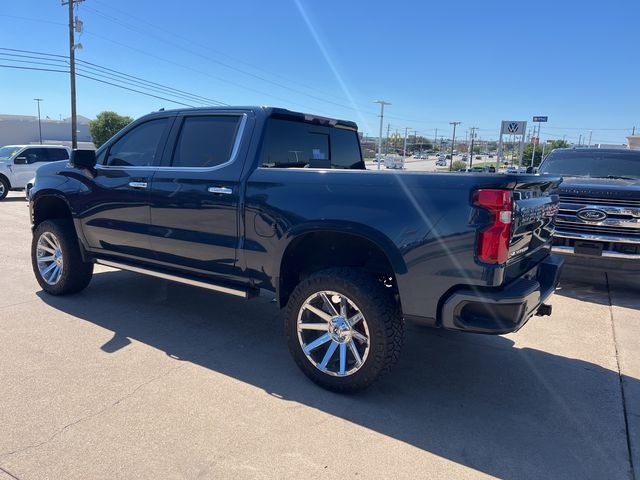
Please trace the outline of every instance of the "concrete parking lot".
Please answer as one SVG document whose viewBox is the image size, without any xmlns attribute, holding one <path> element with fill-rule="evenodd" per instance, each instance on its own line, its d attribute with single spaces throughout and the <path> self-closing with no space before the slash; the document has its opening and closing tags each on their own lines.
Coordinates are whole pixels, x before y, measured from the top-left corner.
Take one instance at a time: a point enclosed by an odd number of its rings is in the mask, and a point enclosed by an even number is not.
<svg viewBox="0 0 640 480">
<path fill-rule="evenodd" d="M 454 333 L 409 326 L 402 359 L 391 374 L 362 395 L 342 396 L 325 391 L 308 382 L 291 360 L 283 340 L 280 313 L 267 294 L 249 302 L 190 287 L 100 267 L 86 291 L 70 297 L 53 297 L 43 293 L 34 279 L 29 258 L 30 231 L 24 195 L 12 192 L 0 208 L 0 479 L 229 478 L 378 478 L 635 479 L 640 471 L 640 294 L 604 283 L 595 287 L 568 282 L 552 297 L 553 317 L 534 318 L 518 333 L 497 337 Z"/>
</svg>

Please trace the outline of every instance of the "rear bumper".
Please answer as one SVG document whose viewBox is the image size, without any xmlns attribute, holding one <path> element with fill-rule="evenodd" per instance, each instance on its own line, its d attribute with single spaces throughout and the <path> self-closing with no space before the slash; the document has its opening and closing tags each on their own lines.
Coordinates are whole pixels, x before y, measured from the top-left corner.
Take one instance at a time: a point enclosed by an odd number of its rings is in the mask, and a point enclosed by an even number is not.
<svg viewBox="0 0 640 480">
<path fill-rule="evenodd" d="M 488 289 L 464 288 L 451 294 L 444 303 L 442 308 L 441 321 L 443 328 L 477 333 L 502 334 L 516 331 L 520 328 L 534 315 L 557 286 L 563 260 L 559 255 L 551 255 L 521 278 L 502 288 Z"/>
</svg>

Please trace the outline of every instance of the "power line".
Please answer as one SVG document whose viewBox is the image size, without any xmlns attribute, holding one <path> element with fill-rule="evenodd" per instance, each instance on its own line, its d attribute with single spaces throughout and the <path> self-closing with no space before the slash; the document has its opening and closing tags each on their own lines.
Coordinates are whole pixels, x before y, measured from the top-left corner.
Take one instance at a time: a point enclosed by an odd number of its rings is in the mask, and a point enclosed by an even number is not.
<svg viewBox="0 0 640 480">
<path fill-rule="evenodd" d="M 26 70 L 48 71 L 49 72 L 69 73 L 68 70 L 59 70 L 49 69 L 34 67 L 18 66 L 14 65 L 10 65 L 0 64 L 0 67 L 5 68 L 19 69 Z"/>
<path fill-rule="evenodd" d="M 98 79 L 84 74 L 77 73 L 77 77 L 78 76 L 96 81 L 102 83 L 141 94 L 174 103 L 180 105 L 193 108 L 194 105 L 187 104 L 174 100 L 164 97 L 148 93 L 120 85 L 116 84 L 103 80 Z"/>
<path fill-rule="evenodd" d="M 90 70 L 87 70 L 81 67 L 76 67 L 76 71 L 85 74 L 85 78 L 90 78 L 98 80 L 88 75 L 90 75 L 117 82 L 119 82 L 118 86 L 123 86 L 119 84 L 129 85 L 138 88 L 142 88 L 147 91 L 165 95 L 168 94 L 173 97 L 187 101 L 196 103 L 199 105 L 188 105 L 192 107 L 208 105 L 201 100 L 197 101 L 188 96 L 173 94 L 162 90 L 150 88 L 135 82 L 124 80 Z M 104 82 L 112 85 L 116 85 L 112 83 Z"/>
<path fill-rule="evenodd" d="M 10 58 L 6 58 L 2 57 L 3 53 L 0 53 L 0 60 L 19 63 L 24 63 L 32 65 L 39 65 L 52 66 L 61 67 L 66 66 L 67 65 L 63 65 L 56 63 L 43 62 L 27 60 L 23 60 Z"/>
<path fill-rule="evenodd" d="M 222 102 L 168 86 L 151 81 L 94 63 L 81 60 L 77 60 L 79 64 L 77 68 L 82 70 L 84 73 L 131 85 L 151 91 L 155 93 L 159 93 L 186 100 L 208 105 L 212 103 L 219 105 L 227 105 Z M 8 49 L 0 47 L 0 50 L 7 50 L 28 53 L 33 55 L 8 54 L 0 51 L 0 55 L 7 55 L 18 56 L 22 58 L 33 58 L 49 60 L 53 62 L 62 62 L 66 68 L 68 65 L 68 61 L 67 57 L 43 52 L 39 52 L 14 49 Z M 20 60 L 22 62 L 39 64 L 40 62 L 25 60 Z M 9 59 L 5 59 L 13 62 L 18 60 Z M 45 64 L 51 66 L 56 66 L 56 64 Z"/>
<path fill-rule="evenodd" d="M 312 87 L 303 83 L 257 66 L 227 54 L 219 50 L 214 49 L 207 45 L 195 41 L 189 38 L 172 31 L 167 31 L 166 27 L 153 24 L 145 19 L 131 14 L 131 13 L 115 7 L 111 5 L 98 0 L 95 0 L 91 3 L 97 3 L 107 8 L 120 13 L 131 19 L 136 20 L 137 23 L 142 23 L 162 32 L 163 37 L 168 34 L 176 38 L 178 38 L 189 44 L 202 48 L 208 51 L 212 51 L 219 55 L 236 62 L 247 66 L 253 69 L 302 87 L 318 92 L 320 91 L 315 87 Z M 339 99 L 345 98 L 323 90 L 322 93 Z M 140 33 L 139 28 L 137 28 L 136 32 Z"/>
<path fill-rule="evenodd" d="M 106 19 L 138 34 L 144 34 L 155 38 L 174 47 L 201 58 L 247 76 L 249 76 L 277 87 L 327 103 L 351 110 L 361 111 L 353 107 L 311 94 L 302 91 L 253 73 L 234 66 L 206 55 L 200 53 L 168 40 L 164 37 L 146 32 L 141 32 L 140 29 L 130 25 L 118 19 L 93 8 L 84 6 L 85 9 L 93 12 Z M 372 111 L 367 113 L 375 114 Z"/>
<path fill-rule="evenodd" d="M 160 88 L 164 88 L 178 93 L 183 94 L 209 102 L 221 105 L 222 106 L 229 106 L 226 103 L 206 97 L 171 87 L 155 82 L 151 81 L 132 75 L 94 63 L 82 60 L 78 60 L 79 63 L 90 66 L 86 68 L 97 67 L 94 69 L 101 69 L 109 72 L 113 72 L 114 75 L 126 77 L 140 81 Z"/>
<path fill-rule="evenodd" d="M 152 97 L 187 107 L 194 107 L 193 105 L 187 104 L 168 98 L 134 89 L 89 76 L 81 73 L 77 73 L 77 76 L 81 77 L 126 90 Z M 8 68 L 26 70 L 31 70 L 52 72 L 69 74 L 69 70 L 62 70 L 48 69 L 36 67 L 31 67 L 10 65 L 0 64 L 0 68 Z"/>
<path fill-rule="evenodd" d="M 29 50 L 17 49 L 2 47 L 0 47 L 0 50 L 16 52 L 27 53 L 37 55 L 43 55 L 51 57 L 56 57 L 61 58 L 67 60 L 69 56 L 63 55 L 55 54 L 33 51 Z"/>
</svg>

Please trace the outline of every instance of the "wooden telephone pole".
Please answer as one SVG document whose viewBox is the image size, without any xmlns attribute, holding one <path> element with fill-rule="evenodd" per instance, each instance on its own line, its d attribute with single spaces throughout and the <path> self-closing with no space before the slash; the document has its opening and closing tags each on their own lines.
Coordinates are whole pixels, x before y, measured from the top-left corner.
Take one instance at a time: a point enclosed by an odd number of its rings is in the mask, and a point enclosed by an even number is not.
<svg viewBox="0 0 640 480">
<path fill-rule="evenodd" d="M 70 77 L 71 114 L 71 129 L 72 149 L 77 149 L 77 122 L 76 99 L 75 63 L 75 50 L 81 44 L 75 45 L 75 30 L 81 31 L 82 25 L 80 21 L 74 21 L 74 5 L 79 3 L 85 0 L 70 0 L 66 1 L 62 0 L 62 5 L 68 6 L 68 19 L 69 41 L 69 55 Z"/>
</svg>

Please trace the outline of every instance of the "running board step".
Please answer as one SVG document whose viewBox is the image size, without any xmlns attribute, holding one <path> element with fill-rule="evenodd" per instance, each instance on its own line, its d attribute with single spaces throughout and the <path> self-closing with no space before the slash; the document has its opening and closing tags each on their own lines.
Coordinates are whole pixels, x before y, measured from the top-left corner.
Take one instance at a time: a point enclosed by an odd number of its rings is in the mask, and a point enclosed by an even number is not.
<svg viewBox="0 0 640 480">
<path fill-rule="evenodd" d="M 113 261 L 101 259 L 96 259 L 96 263 L 106 266 L 151 276 L 189 285 L 207 289 L 236 296 L 247 299 L 257 296 L 260 290 L 251 288 L 233 287 L 209 282 L 203 279 L 183 276 L 165 272 Z"/>
</svg>

